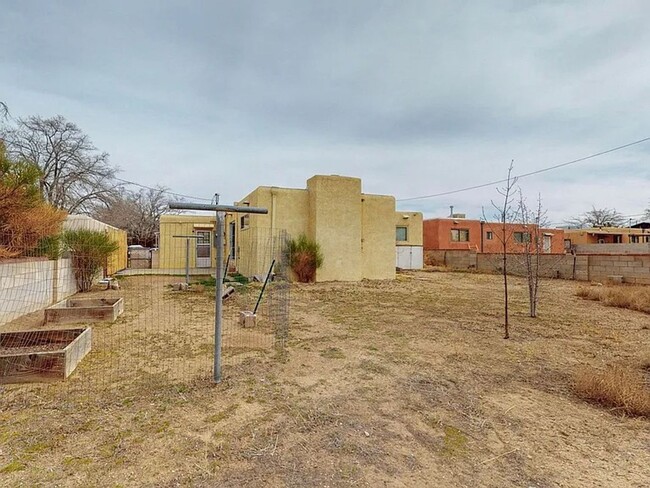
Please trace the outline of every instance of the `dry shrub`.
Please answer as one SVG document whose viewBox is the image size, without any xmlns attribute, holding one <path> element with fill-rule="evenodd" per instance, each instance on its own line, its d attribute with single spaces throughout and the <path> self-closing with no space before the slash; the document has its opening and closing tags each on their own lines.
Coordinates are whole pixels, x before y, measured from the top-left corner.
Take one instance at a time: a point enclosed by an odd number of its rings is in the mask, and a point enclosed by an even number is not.
<svg viewBox="0 0 650 488">
<path fill-rule="evenodd" d="M 577 289 L 576 295 L 585 299 L 599 301 L 608 306 L 623 308 L 650 313 L 650 287 L 641 285 L 623 285 L 619 286 L 593 287 L 582 286 Z"/>
<path fill-rule="evenodd" d="M 616 365 L 607 367 L 604 371 L 585 366 L 577 371 L 574 378 L 574 390 L 578 397 L 584 400 L 596 403 L 628 415 L 646 417 L 650 418 L 650 386 L 642 370 Z"/>
<path fill-rule="evenodd" d="M 600 300 L 600 294 L 598 288 L 585 286 L 579 286 L 575 294 L 579 297 L 590 300 Z"/>
<path fill-rule="evenodd" d="M 0 257 L 11 257 L 28 254 L 37 247 L 42 239 L 55 235 L 60 231 L 61 224 L 65 218 L 66 213 L 44 203 L 40 203 L 27 208 L 15 209 L 12 213 L 0 211 L 2 226 L 0 230 Z"/>
<path fill-rule="evenodd" d="M 66 214 L 44 202 L 39 189 L 40 169 L 35 165 L 27 161 L 13 160 L 8 157 L 2 141 L 0 141 L 0 259 L 12 257 L 29 255 L 39 244 L 42 239 L 50 237 L 58 233 Z"/>
</svg>

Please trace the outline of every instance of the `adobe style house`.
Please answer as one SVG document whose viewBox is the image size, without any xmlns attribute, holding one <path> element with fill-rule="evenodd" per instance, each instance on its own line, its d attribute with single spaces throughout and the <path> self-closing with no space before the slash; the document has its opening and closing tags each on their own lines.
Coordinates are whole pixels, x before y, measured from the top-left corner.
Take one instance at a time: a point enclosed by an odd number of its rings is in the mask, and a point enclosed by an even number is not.
<svg viewBox="0 0 650 488">
<path fill-rule="evenodd" d="M 283 232 L 294 239 L 302 233 L 319 243 L 324 257 L 323 265 L 316 273 L 316 281 L 356 281 L 364 279 L 394 279 L 397 265 L 403 268 L 419 269 L 423 266 L 422 237 L 422 214 L 418 212 L 396 212 L 394 196 L 362 193 L 361 179 L 334 175 L 328 176 L 318 175 L 308 179 L 306 188 L 300 189 L 260 186 L 237 202 L 237 206 L 263 207 L 268 209 L 268 214 L 226 214 L 225 256 L 229 256 L 229 270 L 249 276 L 265 273 L 270 263 L 268 248 L 275 245 Z M 215 266 L 215 254 L 212 241 L 215 223 L 214 216 L 180 215 L 164 215 L 160 222 L 158 268 L 183 271 L 185 264 L 186 239 L 174 236 L 193 236 L 190 248 L 190 266 L 195 274 Z"/>
<path fill-rule="evenodd" d="M 639 244 L 650 243 L 650 228 L 644 228 L 642 223 L 638 227 L 624 228 L 609 227 L 576 229 L 565 229 L 564 233 L 567 247 L 578 245 L 591 244 Z"/>
<path fill-rule="evenodd" d="M 462 218 L 453 218 L 437 218 L 423 220 L 423 241 L 425 251 L 444 250 L 469 250 L 481 253 L 502 253 L 502 242 L 500 238 L 503 232 L 502 224 Z M 520 253 L 524 251 L 526 243 L 535 232 L 536 226 L 519 224 L 506 224 L 506 233 L 509 253 Z M 543 253 L 564 253 L 564 231 L 560 229 L 540 229 L 543 240 Z"/>
</svg>

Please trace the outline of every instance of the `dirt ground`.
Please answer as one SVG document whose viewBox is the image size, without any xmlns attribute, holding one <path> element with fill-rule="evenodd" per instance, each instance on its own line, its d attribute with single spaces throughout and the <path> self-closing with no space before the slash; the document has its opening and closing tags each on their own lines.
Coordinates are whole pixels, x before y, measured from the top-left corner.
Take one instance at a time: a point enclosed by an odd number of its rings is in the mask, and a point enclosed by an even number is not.
<svg viewBox="0 0 650 488">
<path fill-rule="evenodd" d="M 106 364 L 127 364 L 133 350 L 118 352 L 112 336 L 137 338 L 140 356 L 131 376 L 110 376 L 110 388 L 76 390 L 73 382 L 41 386 L 0 387 L 0 486 L 286 486 L 595 487 L 645 487 L 650 485 L 650 421 L 625 417 L 577 399 L 571 392 L 571 374 L 581 363 L 599 366 L 619 362 L 640 367 L 650 361 L 650 315 L 606 306 L 575 297 L 576 282 L 556 280 L 544 282 L 538 319 L 528 318 L 525 282 L 512 277 L 511 340 L 503 340 L 500 277 L 467 273 L 418 272 L 398 275 L 397 281 L 295 285 L 291 288 L 291 331 L 285 353 L 273 353 L 272 340 L 263 332 L 255 356 L 248 354 L 225 363 L 225 381 L 216 386 L 209 383 L 210 339 L 183 341 L 183 330 L 208 334 L 213 303 L 205 293 L 165 299 L 162 286 L 153 286 L 151 277 L 133 277 L 123 281 L 127 312 L 116 324 L 98 329 L 98 346 L 74 375 L 82 378 Z M 169 365 L 185 361 L 185 375 L 170 375 Z M 184 346 L 172 353 L 168 346 L 171 339 Z M 163 332 L 145 324 L 171 324 Z"/>
</svg>

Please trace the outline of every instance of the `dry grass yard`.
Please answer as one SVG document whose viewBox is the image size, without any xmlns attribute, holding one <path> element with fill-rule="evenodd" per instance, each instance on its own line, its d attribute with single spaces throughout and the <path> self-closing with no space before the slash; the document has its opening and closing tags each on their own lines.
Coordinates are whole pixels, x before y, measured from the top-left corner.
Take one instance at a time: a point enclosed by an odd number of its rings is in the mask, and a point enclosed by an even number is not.
<svg viewBox="0 0 650 488">
<path fill-rule="evenodd" d="M 395 282 L 295 285 L 292 290 L 292 330 L 286 354 L 267 354 L 259 361 L 240 361 L 225 369 L 226 381 L 215 387 L 206 378 L 193 381 L 156 381 L 156 367 L 164 367 L 164 355 L 148 358 L 149 377 L 134 394 L 86 393 L 77 397 L 64 386 L 0 387 L 0 486 L 135 486 L 168 487 L 312 486 L 567 487 L 650 487 L 650 420 L 583 400 L 574 391 L 574 375 L 587 365 L 600 371 L 613 364 L 631 368 L 648 380 L 650 357 L 650 314 L 608 306 L 576 296 L 578 284 L 568 281 L 544 281 L 538 319 L 528 319 L 526 288 L 522 279 L 512 278 L 512 340 L 502 340 L 501 292 L 499 276 L 464 273 L 419 272 L 399 275 Z M 113 330 L 130 327 L 144 315 L 151 320 L 170 320 L 169 300 L 134 306 L 140 278 L 127 279 L 126 313 Z M 209 344 L 187 344 L 194 360 L 209 365 Z M 212 307 L 206 296 L 195 293 L 193 311 Z M 102 362 L 98 355 L 87 364 Z"/>
</svg>

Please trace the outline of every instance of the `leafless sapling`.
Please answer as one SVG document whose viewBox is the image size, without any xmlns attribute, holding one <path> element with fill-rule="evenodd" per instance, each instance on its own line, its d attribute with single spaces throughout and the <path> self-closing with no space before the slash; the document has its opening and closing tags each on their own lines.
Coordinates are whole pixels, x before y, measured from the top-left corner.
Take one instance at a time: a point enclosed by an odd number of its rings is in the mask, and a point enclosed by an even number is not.
<svg viewBox="0 0 650 488">
<path fill-rule="evenodd" d="M 517 177 L 512 175 L 515 161 L 511 161 L 508 171 L 507 178 L 503 187 L 497 188 L 497 192 L 503 197 L 500 202 L 491 202 L 496 211 L 495 216 L 498 220 L 500 228 L 494 234 L 499 241 L 501 258 L 504 290 L 504 339 L 510 338 L 509 327 L 509 307 L 508 284 L 508 254 L 509 244 L 512 238 L 512 226 L 507 225 L 518 221 L 519 208 L 514 202 L 517 179 Z"/>
</svg>

